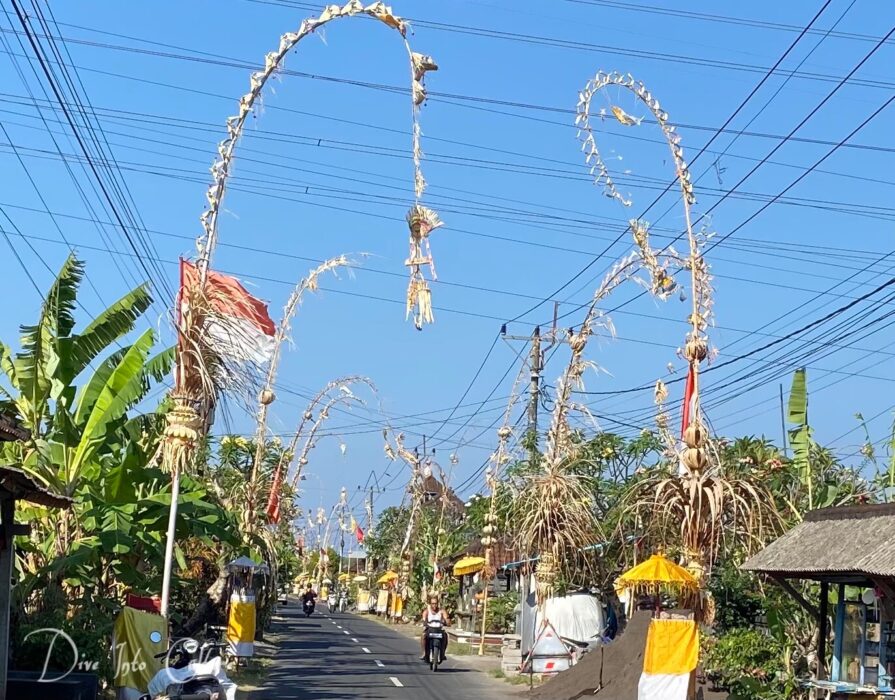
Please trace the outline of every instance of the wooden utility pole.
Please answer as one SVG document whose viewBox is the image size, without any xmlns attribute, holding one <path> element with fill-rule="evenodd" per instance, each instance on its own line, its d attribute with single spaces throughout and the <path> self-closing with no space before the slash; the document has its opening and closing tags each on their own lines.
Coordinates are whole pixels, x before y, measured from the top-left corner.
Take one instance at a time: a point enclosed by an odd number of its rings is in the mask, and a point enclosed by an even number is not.
<svg viewBox="0 0 895 700">
<path fill-rule="evenodd" d="M 527 431 L 530 442 L 530 460 L 533 464 L 538 460 L 539 451 L 538 418 L 540 399 L 541 378 L 544 367 L 544 359 L 540 326 L 535 327 L 533 333 L 529 336 L 507 335 L 505 324 L 501 329 L 501 335 L 507 340 L 523 341 L 531 344 L 529 359 L 530 371 L 529 402 L 527 411 L 528 419 Z M 554 324 L 547 336 L 547 348 L 552 347 L 557 341 L 556 317 L 557 309 L 555 304 L 554 315 Z"/>
</svg>

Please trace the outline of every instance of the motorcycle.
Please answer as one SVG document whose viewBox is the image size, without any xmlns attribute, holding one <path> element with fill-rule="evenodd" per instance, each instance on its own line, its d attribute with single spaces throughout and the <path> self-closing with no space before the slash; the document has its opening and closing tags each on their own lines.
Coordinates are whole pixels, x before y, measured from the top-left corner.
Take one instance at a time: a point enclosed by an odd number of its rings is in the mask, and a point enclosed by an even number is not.
<svg viewBox="0 0 895 700">
<path fill-rule="evenodd" d="M 235 700 L 237 686 L 229 680 L 223 668 L 221 652 L 228 645 L 218 641 L 210 640 L 202 643 L 190 638 L 183 638 L 173 642 L 167 651 L 155 656 L 156 659 L 166 658 L 165 666 L 149 681 L 148 693 L 140 697 L 140 700 L 150 700 L 164 698 L 168 700 Z"/>
<path fill-rule="evenodd" d="M 347 591 L 343 589 L 344 590 L 340 591 L 338 603 L 338 610 L 343 613 L 345 612 L 348 604 L 348 596 Z"/>
<path fill-rule="evenodd" d="M 441 622 L 431 621 L 425 626 L 426 642 L 426 656 L 429 660 L 430 668 L 433 672 L 437 672 L 439 666 L 442 661 L 442 646 L 444 642 L 444 630 Z"/>
<path fill-rule="evenodd" d="M 306 599 L 303 604 L 303 610 L 307 618 L 313 613 L 315 609 L 315 601 L 312 599 Z"/>
</svg>

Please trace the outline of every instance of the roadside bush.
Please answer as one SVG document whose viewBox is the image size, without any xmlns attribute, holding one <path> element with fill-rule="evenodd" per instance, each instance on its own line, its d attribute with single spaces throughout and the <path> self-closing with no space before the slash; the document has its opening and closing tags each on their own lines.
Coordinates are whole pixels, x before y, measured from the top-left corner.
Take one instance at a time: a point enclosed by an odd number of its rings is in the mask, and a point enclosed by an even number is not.
<svg viewBox="0 0 895 700">
<path fill-rule="evenodd" d="M 791 697 L 791 691 L 781 679 L 784 675 L 783 650 L 774 638 L 755 629 L 736 629 L 724 633 L 717 637 L 709 637 L 704 641 L 705 667 L 707 676 L 717 685 L 729 690 L 734 700 L 781 700 Z"/>
</svg>

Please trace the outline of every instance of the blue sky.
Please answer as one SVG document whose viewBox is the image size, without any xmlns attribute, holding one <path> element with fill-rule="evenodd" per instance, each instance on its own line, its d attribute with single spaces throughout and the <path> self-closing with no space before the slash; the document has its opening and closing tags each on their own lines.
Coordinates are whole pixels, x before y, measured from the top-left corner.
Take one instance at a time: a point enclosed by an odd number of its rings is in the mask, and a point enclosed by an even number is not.
<svg viewBox="0 0 895 700">
<path fill-rule="evenodd" d="M 621 234 L 628 218 L 642 214 L 674 173 L 655 126 L 602 125 L 597 142 L 635 204 L 627 211 L 589 183 L 572 126 L 578 91 L 599 69 L 629 72 L 647 84 L 679 129 L 690 158 L 712 137 L 822 6 L 820 2 L 752 3 L 729 9 L 705 1 L 657 5 L 609 0 L 554 0 L 548 3 L 443 1 L 394 3 L 395 12 L 416 21 L 410 43 L 441 65 L 427 80 L 432 95 L 421 113 L 429 190 L 424 198 L 447 222 L 431 239 L 440 280 L 433 287 L 437 323 L 419 334 L 404 319 L 406 232 L 403 216 L 412 198 L 408 96 L 387 88 L 407 86 L 406 56 L 396 34 L 366 19 L 339 20 L 300 44 L 286 68 L 318 77 L 283 76 L 271 86 L 239 149 L 214 265 L 239 277 L 278 314 L 292 287 L 317 261 L 343 253 L 369 253 L 358 270 L 324 281 L 324 290 L 306 300 L 295 322 L 295 346 L 285 355 L 271 425 L 274 432 L 294 431 L 308 396 L 337 375 L 367 375 L 380 390 L 364 410 L 336 417 L 311 459 L 306 505 L 333 504 L 343 484 L 354 496 L 373 470 L 390 489 L 377 498 L 377 509 L 400 500 L 405 471 L 384 461 L 377 402 L 413 447 L 426 435 L 446 471 L 455 452 L 454 483 L 481 488 L 476 473 L 496 441 L 494 428 L 518 371 L 523 344 L 494 340 L 502 324 L 548 298 L 561 302 L 562 325 L 575 325 L 604 270 L 631 249 L 627 236 L 555 297 L 551 295 Z M 807 363 L 814 436 L 854 463 L 863 435 L 853 415 L 860 410 L 870 421 L 872 439 L 883 445 L 891 423 L 892 352 L 885 289 L 796 340 L 764 350 L 760 348 L 864 295 L 892 277 L 893 109 L 884 110 L 786 195 L 737 229 L 891 97 L 895 45 L 883 44 L 796 134 L 710 214 L 710 227 L 721 236 L 738 229 L 708 255 L 715 275 L 718 363 L 753 351 L 754 355 L 705 375 L 705 406 L 716 430 L 726 435 L 765 434 L 780 440 L 779 375 Z M 191 255 L 215 147 L 248 84 L 249 70 L 307 15 L 309 3 L 290 0 L 120 3 L 88 1 L 50 4 L 78 76 L 97 114 L 169 287 L 176 285 L 176 259 Z M 144 276 L 119 228 L 102 209 L 79 162 L 70 163 L 96 213 L 87 208 L 57 152 L 79 152 L 60 111 L 30 98 L 45 99 L 9 2 L 3 2 L 0 119 L 17 152 L 1 132 L 2 191 L 0 224 L 43 290 L 68 251 L 62 235 L 86 258 L 90 280 L 107 303 Z M 709 209 L 822 101 L 895 23 L 892 5 L 833 0 L 771 78 L 692 167 L 700 213 Z M 682 362 L 674 355 L 686 331 L 687 304 L 641 297 L 612 314 L 618 337 L 593 339 L 589 356 L 607 372 L 588 377 L 588 390 L 611 392 L 649 384 Z M 41 300 L 1 239 L 4 263 L 0 292 L 13 302 L 0 320 L 0 337 L 11 343 L 19 323 L 32 320 Z M 626 422 L 625 434 L 652 425 L 652 391 L 587 397 L 606 429 Z M 669 194 L 647 213 L 658 245 L 683 230 L 681 205 Z M 510 333 L 524 335 L 553 317 L 549 301 L 509 325 Z M 167 293 L 160 287 L 150 322 L 165 329 Z M 613 294 L 608 309 L 639 296 L 641 288 L 630 283 Z M 565 349 L 559 347 L 544 373 L 551 385 L 561 372 Z M 605 102 L 642 114 L 629 96 L 610 91 Z M 84 320 L 101 305 L 93 289 L 84 285 Z M 492 351 L 460 407 L 450 416 L 493 343 Z M 251 422 L 236 411 L 232 429 L 250 432 Z M 43 196 L 43 203 L 22 168 L 19 157 Z"/>
</svg>

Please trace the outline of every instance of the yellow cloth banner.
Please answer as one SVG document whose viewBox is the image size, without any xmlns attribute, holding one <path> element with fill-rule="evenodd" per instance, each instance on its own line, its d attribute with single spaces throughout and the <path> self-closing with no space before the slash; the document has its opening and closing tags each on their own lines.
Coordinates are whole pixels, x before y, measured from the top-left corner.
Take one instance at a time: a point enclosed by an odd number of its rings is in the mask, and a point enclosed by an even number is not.
<svg viewBox="0 0 895 700">
<path fill-rule="evenodd" d="M 393 592 L 391 600 L 391 608 L 389 614 L 393 617 L 401 617 L 403 613 L 404 602 L 402 597 L 396 593 Z"/>
<path fill-rule="evenodd" d="M 699 635 L 696 622 L 692 620 L 673 620 L 653 619 L 649 627 L 644 658 L 643 673 L 654 675 L 672 675 L 687 674 L 696 669 L 698 663 Z"/>
<path fill-rule="evenodd" d="M 253 656 L 256 619 L 256 609 L 255 598 L 253 594 L 245 594 L 233 593 L 230 600 L 230 611 L 226 635 L 226 639 L 235 655 L 241 657 Z"/>
<path fill-rule="evenodd" d="M 143 691 L 147 688 L 150 680 L 160 669 L 162 661 L 152 657 L 167 650 L 167 632 L 165 619 L 158 615 L 125 607 L 118 616 L 114 624 L 115 685 L 119 687 L 133 688 Z M 151 639 L 153 632 L 157 633 L 159 641 L 154 643 Z"/>
</svg>

